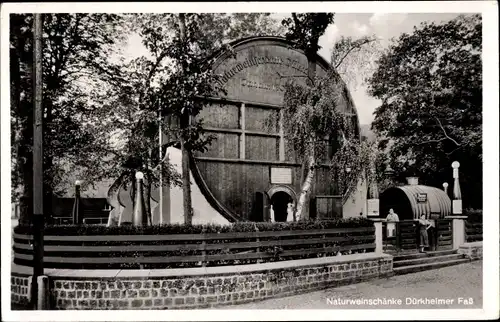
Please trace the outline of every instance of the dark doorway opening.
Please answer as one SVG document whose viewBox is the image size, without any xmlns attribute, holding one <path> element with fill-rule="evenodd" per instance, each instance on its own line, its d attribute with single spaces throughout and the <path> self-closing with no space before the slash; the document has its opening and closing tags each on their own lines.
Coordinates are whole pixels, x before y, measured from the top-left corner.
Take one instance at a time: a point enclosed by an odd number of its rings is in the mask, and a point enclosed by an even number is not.
<svg viewBox="0 0 500 322">
<path fill-rule="evenodd" d="M 286 222 L 287 218 L 287 204 L 293 202 L 292 198 L 288 193 L 281 191 L 274 193 L 271 199 L 271 203 L 273 208 L 274 214 L 274 220 L 277 222 Z"/>
<path fill-rule="evenodd" d="M 412 206 L 407 196 L 403 190 L 396 188 L 389 188 L 383 192 L 380 196 L 380 216 L 385 219 L 389 213 L 391 208 L 398 216 L 400 220 L 413 220 L 414 215 L 413 214 Z"/>
</svg>

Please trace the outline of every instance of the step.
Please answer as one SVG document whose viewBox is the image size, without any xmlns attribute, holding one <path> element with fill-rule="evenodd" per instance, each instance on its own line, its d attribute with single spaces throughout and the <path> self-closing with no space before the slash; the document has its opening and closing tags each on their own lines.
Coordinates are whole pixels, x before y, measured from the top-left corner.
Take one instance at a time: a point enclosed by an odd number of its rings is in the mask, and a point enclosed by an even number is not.
<svg viewBox="0 0 500 322">
<path fill-rule="evenodd" d="M 394 261 L 393 263 L 393 267 L 412 266 L 422 264 L 432 263 L 439 262 L 443 262 L 458 259 L 463 259 L 465 255 L 461 254 L 449 254 L 451 255 L 431 256 L 426 256 L 418 258 L 405 260 Z"/>
<path fill-rule="evenodd" d="M 389 250 L 384 250 L 384 253 L 386 253 L 393 256 L 394 258 L 399 257 L 410 256 L 417 255 L 418 253 L 418 251 L 413 249 L 407 249 L 403 250 L 399 249 L 391 249 Z"/>
<path fill-rule="evenodd" d="M 455 265 L 471 262 L 470 261 L 469 259 L 455 259 L 457 260 L 452 260 L 443 262 L 439 262 L 427 264 L 414 265 L 410 266 L 406 266 L 402 267 L 394 268 L 393 271 L 395 275 L 400 275 L 429 270 L 445 267 Z"/>
<path fill-rule="evenodd" d="M 414 259 L 419 258 L 426 257 L 439 256 L 455 254 L 458 252 L 454 249 L 450 249 L 448 250 L 433 251 L 429 251 L 422 253 L 417 253 L 419 252 L 411 253 L 407 254 L 395 255 L 393 259 L 394 262 L 404 260 Z"/>
</svg>

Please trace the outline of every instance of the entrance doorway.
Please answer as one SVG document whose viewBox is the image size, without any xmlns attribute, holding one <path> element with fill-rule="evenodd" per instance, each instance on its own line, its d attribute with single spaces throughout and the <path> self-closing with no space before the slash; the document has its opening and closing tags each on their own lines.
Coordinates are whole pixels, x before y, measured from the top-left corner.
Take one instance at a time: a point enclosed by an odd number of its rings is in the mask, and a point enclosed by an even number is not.
<svg viewBox="0 0 500 322">
<path fill-rule="evenodd" d="M 287 192 L 281 191 L 277 191 L 279 192 L 274 193 L 271 198 L 271 202 L 272 208 L 274 212 L 274 220 L 277 222 L 286 222 L 288 213 L 287 212 L 288 205 L 289 203 L 293 203 L 293 199 Z"/>
</svg>

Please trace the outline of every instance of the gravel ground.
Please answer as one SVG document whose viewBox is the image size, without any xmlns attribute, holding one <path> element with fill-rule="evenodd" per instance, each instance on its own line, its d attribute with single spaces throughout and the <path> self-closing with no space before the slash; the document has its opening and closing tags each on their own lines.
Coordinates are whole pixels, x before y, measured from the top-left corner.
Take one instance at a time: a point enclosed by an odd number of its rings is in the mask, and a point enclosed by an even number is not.
<svg viewBox="0 0 500 322">
<path fill-rule="evenodd" d="M 474 261 L 474 262 L 457 265 L 444 268 L 374 280 L 368 282 L 283 298 L 272 299 L 253 303 L 225 307 L 221 309 L 330 309 L 334 308 L 349 309 L 373 309 L 377 308 L 384 309 L 435 309 L 458 308 L 470 309 L 482 307 L 482 261 Z M 344 303 L 348 300 L 358 300 L 358 303 Z M 448 301 L 448 303 L 435 304 L 439 301 Z M 433 304 L 428 302 L 432 300 L 437 301 Z M 398 299 L 402 303 L 397 303 Z"/>
</svg>

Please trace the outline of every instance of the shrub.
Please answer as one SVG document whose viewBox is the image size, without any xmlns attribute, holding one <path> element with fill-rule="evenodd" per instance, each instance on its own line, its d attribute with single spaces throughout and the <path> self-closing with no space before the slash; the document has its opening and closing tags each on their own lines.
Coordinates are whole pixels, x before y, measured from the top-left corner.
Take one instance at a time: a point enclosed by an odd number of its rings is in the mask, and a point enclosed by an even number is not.
<svg viewBox="0 0 500 322">
<path fill-rule="evenodd" d="M 469 222 L 482 222 L 482 216 L 483 218 L 482 209 L 465 209 L 462 214 L 468 217 L 467 220 Z"/>
</svg>

